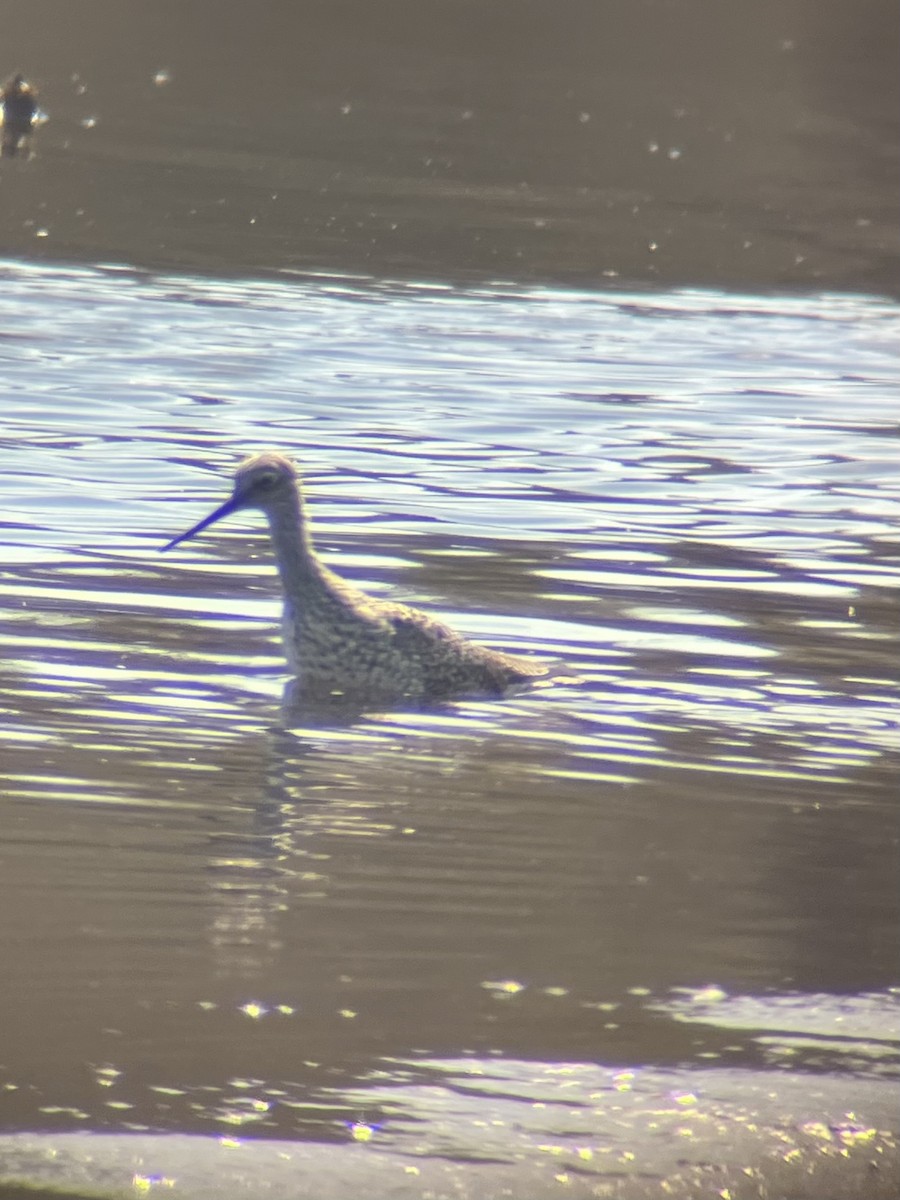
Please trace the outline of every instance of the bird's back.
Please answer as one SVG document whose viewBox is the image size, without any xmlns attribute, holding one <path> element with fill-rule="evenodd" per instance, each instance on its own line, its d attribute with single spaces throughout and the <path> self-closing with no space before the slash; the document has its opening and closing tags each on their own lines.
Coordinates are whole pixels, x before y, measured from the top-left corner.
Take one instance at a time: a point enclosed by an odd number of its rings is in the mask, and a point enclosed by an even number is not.
<svg viewBox="0 0 900 1200">
<path fill-rule="evenodd" d="M 546 666 L 473 643 L 425 612 L 403 604 L 371 598 L 328 570 L 323 581 L 327 585 L 298 604 L 291 597 L 285 601 L 284 638 L 288 661 L 301 684 L 317 692 L 434 697 L 476 693 L 500 695 L 513 686 L 547 674 Z"/>
</svg>

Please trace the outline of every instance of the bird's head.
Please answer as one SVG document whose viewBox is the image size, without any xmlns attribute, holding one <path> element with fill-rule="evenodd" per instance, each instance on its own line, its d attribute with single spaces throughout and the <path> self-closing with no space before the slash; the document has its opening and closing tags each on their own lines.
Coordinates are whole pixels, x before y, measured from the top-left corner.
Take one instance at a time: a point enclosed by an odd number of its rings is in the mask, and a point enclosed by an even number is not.
<svg viewBox="0 0 900 1200">
<path fill-rule="evenodd" d="M 267 451 L 249 457 L 241 462 L 236 469 L 232 496 L 224 503 L 186 532 L 174 538 L 160 549 L 165 551 L 190 538 L 226 516 L 249 507 L 260 508 L 267 513 L 295 498 L 298 478 L 298 472 L 293 462 L 286 456 L 274 451 Z"/>
</svg>

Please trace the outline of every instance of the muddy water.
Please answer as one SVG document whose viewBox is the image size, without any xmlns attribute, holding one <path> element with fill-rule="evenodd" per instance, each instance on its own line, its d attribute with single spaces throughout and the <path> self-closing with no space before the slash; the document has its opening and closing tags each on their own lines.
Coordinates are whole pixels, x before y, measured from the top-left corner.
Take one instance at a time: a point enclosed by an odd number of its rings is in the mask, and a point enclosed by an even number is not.
<svg viewBox="0 0 900 1200">
<path fill-rule="evenodd" d="M 898 332 L 897 284 L 895 7 L 885 3 L 670 4 L 408 3 L 213 6 L 37 0 L 2 10 L 4 50 L 38 87 L 44 115 L 30 152 L 0 165 L 0 951 L 0 1195 L 11 1176 L 103 1191 L 174 1189 L 186 1196 L 410 1196 L 605 1195 L 887 1197 L 896 1193 L 898 1021 Z M 238 517 L 164 557 L 157 549 L 224 498 L 238 456 L 265 445 L 292 451 L 304 469 L 319 545 L 330 565 L 374 594 L 418 603 L 480 641 L 566 664 L 565 679 L 500 702 L 461 701 L 427 711 L 324 712 L 286 702 L 277 581 L 261 521 Z"/>
<path fill-rule="evenodd" d="M 47 121 L 37 132 L 31 161 L 3 163 L 2 251 L 52 261 L 123 262 L 167 269 L 245 273 L 318 269 L 411 279 L 517 279 L 594 287 L 641 282 L 654 287 L 697 285 L 745 290 L 838 288 L 896 295 L 900 253 L 896 225 L 898 111 L 897 9 L 892 0 L 756 0 L 751 4 L 716 5 L 703 0 L 569 0 L 563 13 L 551 0 L 337 0 L 271 4 L 264 18 L 246 3 L 145 3 L 141 0 L 95 0 L 84 10 L 63 0 L 31 0 L 2 9 L 5 72 L 20 68 L 37 84 Z"/>
<path fill-rule="evenodd" d="M 7 1130 L 159 1130 L 346 1141 L 437 1159 L 554 1162 L 548 1144 L 590 1173 L 641 1149 L 636 1112 L 667 1111 L 678 1154 L 681 1107 L 733 1105 L 728 1146 L 751 1094 L 778 1095 L 796 1126 L 822 1127 L 822 1086 L 839 1088 L 831 1124 L 883 1125 L 896 1059 L 897 514 L 895 351 L 900 315 L 890 302 L 825 295 L 792 300 L 681 292 L 650 296 L 372 285 L 322 278 L 291 285 L 226 283 L 7 264 L 3 271 L 6 401 L 2 595 L 3 835 L 0 856 L 4 1125 Z M 325 715 L 284 706 L 276 579 L 261 522 L 244 516 L 162 558 L 158 546 L 222 499 L 237 454 L 267 444 L 290 449 L 304 466 L 320 547 L 332 566 L 375 593 L 420 603 L 483 642 L 565 661 L 576 677 L 502 702 L 461 702 L 430 711 Z M 821 1080 L 784 1101 L 777 1079 Z M 625 1140 L 610 1113 L 632 1104 Z"/>
</svg>

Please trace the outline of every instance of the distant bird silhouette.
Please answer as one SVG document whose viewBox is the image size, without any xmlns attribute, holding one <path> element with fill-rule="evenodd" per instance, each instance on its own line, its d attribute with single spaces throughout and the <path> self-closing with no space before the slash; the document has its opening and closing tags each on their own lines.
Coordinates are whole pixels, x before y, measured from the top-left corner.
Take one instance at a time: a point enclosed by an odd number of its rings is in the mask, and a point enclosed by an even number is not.
<svg viewBox="0 0 900 1200">
<path fill-rule="evenodd" d="M 24 141 L 32 134 L 37 109 L 36 92 L 20 73 L 16 73 L 4 85 L 0 95 L 0 108 L 3 117 L 2 132 L 0 139 L 0 154 L 6 157 L 16 156 Z"/>
<path fill-rule="evenodd" d="M 466 694 L 502 695 L 509 689 L 549 674 L 546 665 L 474 644 L 429 615 L 407 605 L 370 597 L 323 565 L 312 543 L 298 471 L 292 461 L 281 453 L 267 452 L 247 458 L 236 469 L 233 496 L 199 523 L 161 548 L 166 551 L 222 518 L 247 507 L 260 508 L 267 517 L 284 593 L 283 636 L 286 656 L 303 694 L 331 697 L 374 697 L 444 698 Z"/>
</svg>

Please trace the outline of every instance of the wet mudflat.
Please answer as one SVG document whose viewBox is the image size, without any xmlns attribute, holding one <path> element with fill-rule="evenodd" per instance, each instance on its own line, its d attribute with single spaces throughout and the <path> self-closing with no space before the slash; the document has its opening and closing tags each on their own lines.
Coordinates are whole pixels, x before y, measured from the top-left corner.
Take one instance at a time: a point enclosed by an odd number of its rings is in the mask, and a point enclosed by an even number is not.
<svg viewBox="0 0 900 1200">
<path fill-rule="evenodd" d="M 162 269 L 246 274 L 315 269 L 411 280 L 519 280 L 596 288 L 636 284 L 659 288 L 687 285 L 758 291 L 825 288 L 896 294 L 900 251 L 896 230 L 898 76 L 894 64 L 899 15 L 892 1 L 766 0 L 720 7 L 702 0 L 572 0 L 563 13 L 549 0 L 323 0 L 274 6 L 264 20 L 248 5 L 95 0 L 86 14 L 63 0 L 32 0 L 4 10 L 5 61 L 34 80 L 47 121 L 36 133 L 34 159 L 3 177 L 3 252 L 52 261 L 122 262 Z"/>
</svg>

